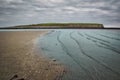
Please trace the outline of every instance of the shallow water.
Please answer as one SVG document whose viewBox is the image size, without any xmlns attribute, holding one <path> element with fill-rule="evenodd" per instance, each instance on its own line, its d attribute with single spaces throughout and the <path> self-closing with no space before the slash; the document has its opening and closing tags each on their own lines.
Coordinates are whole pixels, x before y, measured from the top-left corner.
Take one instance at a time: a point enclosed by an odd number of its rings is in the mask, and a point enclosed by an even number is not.
<svg viewBox="0 0 120 80">
<path fill-rule="evenodd" d="M 0 29 L 0 32 L 4 32 L 17 31 L 42 31 L 45 30 L 43 31 L 48 30 L 50 29 Z"/>
<path fill-rule="evenodd" d="M 37 43 L 38 48 L 42 49 L 43 52 L 45 56 L 51 59 L 55 59 L 62 64 L 66 66 L 67 70 L 67 73 L 60 79 L 65 80 L 120 80 L 120 40 L 120 30 L 97 30 L 87 29 L 89 30 L 83 29 L 73 29 L 75 30 L 70 29 L 70 30 L 67 29 L 63 30 L 65 29 L 59 30 L 61 29 L 57 29 L 53 30 L 46 35 L 42 37 L 39 38 L 39 40 L 38 45 Z"/>
</svg>

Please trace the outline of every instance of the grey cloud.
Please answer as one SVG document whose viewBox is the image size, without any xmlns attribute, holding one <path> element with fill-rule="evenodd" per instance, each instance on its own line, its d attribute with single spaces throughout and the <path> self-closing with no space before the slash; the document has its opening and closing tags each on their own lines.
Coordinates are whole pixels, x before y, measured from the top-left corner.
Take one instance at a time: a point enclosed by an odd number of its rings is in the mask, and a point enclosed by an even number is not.
<svg viewBox="0 0 120 80">
<path fill-rule="evenodd" d="M 9 27 L 9 25 L 26 24 L 38 23 L 45 22 L 63 22 L 61 21 L 70 22 L 95 22 L 102 23 L 106 25 L 111 25 L 118 26 L 120 21 L 120 15 L 119 17 L 120 11 L 120 1 L 118 0 L 82 0 L 0 0 L 0 26 L 6 26 L 6 22 Z M 11 20 L 12 18 L 12 22 Z"/>
</svg>

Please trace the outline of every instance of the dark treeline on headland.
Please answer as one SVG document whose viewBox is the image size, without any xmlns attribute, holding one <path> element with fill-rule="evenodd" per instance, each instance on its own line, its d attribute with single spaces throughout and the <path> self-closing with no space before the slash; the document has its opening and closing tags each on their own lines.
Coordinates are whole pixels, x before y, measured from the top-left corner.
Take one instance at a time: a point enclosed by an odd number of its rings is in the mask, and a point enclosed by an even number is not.
<svg viewBox="0 0 120 80">
<path fill-rule="evenodd" d="M 6 29 L 103 29 L 104 28 L 103 24 L 93 23 L 44 23 L 40 24 L 36 24 L 26 25 L 22 25 L 10 27 L 3 28 Z"/>
</svg>

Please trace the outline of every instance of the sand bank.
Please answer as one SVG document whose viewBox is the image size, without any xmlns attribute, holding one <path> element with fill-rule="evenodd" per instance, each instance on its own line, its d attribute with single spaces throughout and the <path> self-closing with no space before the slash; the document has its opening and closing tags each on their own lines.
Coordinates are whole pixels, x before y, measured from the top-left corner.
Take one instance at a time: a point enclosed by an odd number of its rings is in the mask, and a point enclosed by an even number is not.
<svg viewBox="0 0 120 80">
<path fill-rule="evenodd" d="M 47 32 L 45 31 L 21 31 L 17 32 L 13 31 L 15 32 L 0 32 L 0 80 L 10 80 L 15 74 L 18 75 L 18 78 L 24 78 L 26 80 L 59 80 L 62 75 L 63 75 L 64 71 L 64 70 L 63 66 L 57 63 L 56 61 L 47 59 L 44 57 L 40 55 L 36 54 L 35 50 L 34 49 L 34 43 L 35 39 L 41 35 L 43 35 Z"/>
</svg>

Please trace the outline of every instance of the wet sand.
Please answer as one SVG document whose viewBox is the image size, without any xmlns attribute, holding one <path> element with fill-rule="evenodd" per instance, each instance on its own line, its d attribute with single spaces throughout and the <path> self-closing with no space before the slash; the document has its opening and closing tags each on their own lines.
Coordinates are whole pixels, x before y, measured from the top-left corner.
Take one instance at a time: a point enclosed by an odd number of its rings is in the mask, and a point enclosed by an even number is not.
<svg viewBox="0 0 120 80">
<path fill-rule="evenodd" d="M 47 32 L 45 31 L 22 31 L 14 32 L 16 31 L 11 31 L 9 32 L 0 32 L 0 80 L 10 80 L 14 75 L 18 75 L 18 78 L 24 78 L 26 80 L 60 80 L 60 79 L 63 75 L 64 71 L 64 67 L 56 61 L 55 60 L 51 60 L 47 59 L 40 54 L 40 51 L 38 55 L 36 51 L 35 50 L 35 42 L 37 38 L 45 34 Z"/>
<path fill-rule="evenodd" d="M 55 30 L 50 33 L 49 34 L 42 37 L 41 38 L 43 39 L 39 39 L 38 46 L 40 45 L 41 50 L 45 53 L 43 54 L 49 57 L 49 58 L 53 58 L 62 63 L 67 69 L 67 73 L 63 76 L 62 80 L 120 80 L 120 30 L 102 30 L 98 29 L 94 30 L 90 29 L 75 29 L 58 29 L 60 30 Z"/>
</svg>

